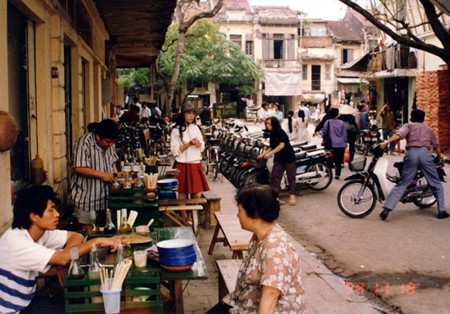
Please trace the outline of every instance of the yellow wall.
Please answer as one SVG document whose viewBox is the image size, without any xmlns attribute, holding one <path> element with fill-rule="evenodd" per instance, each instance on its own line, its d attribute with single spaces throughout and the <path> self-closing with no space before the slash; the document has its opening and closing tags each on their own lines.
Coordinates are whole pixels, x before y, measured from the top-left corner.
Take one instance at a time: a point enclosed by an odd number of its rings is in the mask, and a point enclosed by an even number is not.
<svg viewBox="0 0 450 314">
<path fill-rule="evenodd" d="M 73 142 L 84 133 L 87 123 L 94 121 L 100 121 L 102 112 L 101 85 L 102 74 L 106 71 L 105 60 L 105 41 L 108 35 L 92 0 L 83 1 L 90 14 L 92 22 L 92 47 L 89 47 L 62 16 L 49 0 L 14 0 L 10 2 L 34 23 L 35 31 L 35 64 L 29 65 L 34 73 L 35 90 L 30 96 L 33 100 L 30 108 L 38 119 L 30 119 L 30 152 L 32 157 L 38 152 L 43 160 L 48 176 L 47 184 L 51 185 L 62 197 L 67 192 L 68 180 L 68 158 L 66 150 L 66 138 L 64 68 L 64 48 L 65 44 L 71 46 L 72 78 L 72 101 Z M 7 37 L 7 0 L 0 0 L 0 100 L 0 110 L 9 111 L 8 94 Z M 4 231 L 9 225 L 12 217 L 11 205 L 10 152 L 0 153 L 0 231 Z M 52 67 L 57 69 L 58 76 L 52 78 L 51 73 Z M 86 76 L 84 85 L 82 79 L 83 59 Z M 85 89 L 83 94 L 83 84 Z"/>
<path fill-rule="evenodd" d="M 8 227 L 12 217 L 11 196 L 10 169 L 10 154 L 9 151 L 0 153 L 0 189 L 1 193 L 0 202 L 0 233 L 4 231 Z M 8 89 L 7 87 L 8 77 L 7 68 L 8 70 L 7 61 L 7 0 L 0 0 L 0 100 L 0 110 L 4 111 L 8 111 L 9 104 L 8 103 Z M 2 179 L 3 178 L 8 178 L 8 180 Z"/>
</svg>

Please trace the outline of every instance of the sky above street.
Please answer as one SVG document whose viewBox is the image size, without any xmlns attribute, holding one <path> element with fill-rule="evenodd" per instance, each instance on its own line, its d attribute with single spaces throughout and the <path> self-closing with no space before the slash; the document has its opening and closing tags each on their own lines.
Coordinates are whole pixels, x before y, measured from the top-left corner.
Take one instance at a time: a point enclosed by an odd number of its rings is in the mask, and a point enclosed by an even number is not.
<svg viewBox="0 0 450 314">
<path fill-rule="evenodd" d="M 301 11 L 307 13 L 307 18 L 321 18 L 325 20 L 334 20 L 341 19 L 344 15 L 347 7 L 338 0 L 250 0 L 251 5 L 261 5 L 268 6 L 272 5 L 281 6 L 288 6 L 292 9 Z M 360 0 L 357 2 L 364 4 L 367 0 Z"/>
</svg>

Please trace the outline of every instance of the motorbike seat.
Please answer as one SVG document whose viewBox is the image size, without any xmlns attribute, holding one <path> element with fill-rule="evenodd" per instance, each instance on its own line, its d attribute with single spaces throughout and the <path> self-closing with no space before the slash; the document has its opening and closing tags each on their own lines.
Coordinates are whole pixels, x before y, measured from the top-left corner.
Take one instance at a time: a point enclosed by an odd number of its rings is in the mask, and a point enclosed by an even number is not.
<svg viewBox="0 0 450 314">
<path fill-rule="evenodd" d="M 399 170 L 403 168 L 403 166 L 404 162 L 402 161 L 398 162 L 396 162 L 392 165 L 396 168 L 399 169 Z"/>
<path fill-rule="evenodd" d="M 299 151 L 301 152 L 296 152 L 295 155 L 295 159 L 297 160 L 305 158 L 307 156 L 307 152 L 303 151 Z"/>
<path fill-rule="evenodd" d="M 217 145 L 220 141 L 219 139 L 215 138 L 211 138 L 209 140 L 208 138 L 208 142 L 212 145 L 211 146 Z"/>
</svg>

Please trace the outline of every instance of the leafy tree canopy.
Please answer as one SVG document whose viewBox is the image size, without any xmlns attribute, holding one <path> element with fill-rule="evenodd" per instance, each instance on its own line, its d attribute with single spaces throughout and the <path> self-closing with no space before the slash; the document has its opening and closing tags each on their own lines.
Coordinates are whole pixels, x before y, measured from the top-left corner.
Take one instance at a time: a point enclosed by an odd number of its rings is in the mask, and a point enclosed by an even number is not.
<svg viewBox="0 0 450 314">
<path fill-rule="evenodd" d="M 124 90 L 128 90 L 134 86 L 140 86 L 144 88 L 150 87 L 150 68 L 118 68 L 117 71 L 118 80 L 118 84 L 124 88 Z"/>
<path fill-rule="evenodd" d="M 243 88 L 243 94 L 249 94 L 252 82 L 262 77 L 263 73 L 262 67 L 254 62 L 251 57 L 245 54 L 238 45 L 227 40 L 225 35 L 219 31 L 219 27 L 209 22 L 203 20 L 197 22 L 189 28 L 186 34 L 185 49 L 181 56 L 180 65 L 180 74 L 178 80 L 178 85 L 181 82 L 187 82 L 188 84 L 213 82 L 216 83 L 225 83 L 239 86 Z M 178 34 L 178 24 L 172 24 L 167 33 L 165 43 L 161 52 L 158 58 L 158 73 L 161 77 L 166 78 L 170 77 L 174 70 L 174 65 L 176 45 Z"/>
</svg>

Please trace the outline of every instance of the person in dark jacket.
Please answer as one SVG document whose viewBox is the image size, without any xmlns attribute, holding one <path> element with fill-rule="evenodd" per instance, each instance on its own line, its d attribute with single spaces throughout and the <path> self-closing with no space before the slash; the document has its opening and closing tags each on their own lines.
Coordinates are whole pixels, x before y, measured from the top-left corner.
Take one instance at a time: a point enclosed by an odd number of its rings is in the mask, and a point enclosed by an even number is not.
<svg viewBox="0 0 450 314">
<path fill-rule="evenodd" d="M 339 111 L 336 107 L 329 110 L 330 118 L 325 123 L 322 131 L 324 138 L 328 136 L 331 140 L 331 145 L 333 153 L 333 158 L 335 165 L 335 178 L 339 179 L 341 172 L 343 159 L 345 150 L 347 143 L 347 134 L 345 124 L 342 120 L 338 119 Z"/>
<path fill-rule="evenodd" d="M 274 155 L 274 163 L 271 175 L 271 185 L 276 193 L 279 194 L 281 180 L 285 170 L 288 177 L 289 191 L 290 195 L 289 200 L 289 205 L 296 205 L 296 189 L 295 178 L 296 174 L 295 155 L 293 148 L 286 133 L 284 132 L 278 119 L 272 116 L 273 117 L 266 118 L 265 123 L 266 127 L 270 132 L 270 146 L 268 150 L 258 156 L 258 160 L 262 158 L 267 159 Z"/>
<path fill-rule="evenodd" d="M 355 153 L 355 144 L 358 133 L 358 128 L 357 126 L 355 117 L 351 114 L 343 114 L 339 115 L 339 120 L 343 121 L 346 127 L 347 135 L 347 141 L 349 145 L 350 157 L 350 161 L 353 161 Z"/>
</svg>

